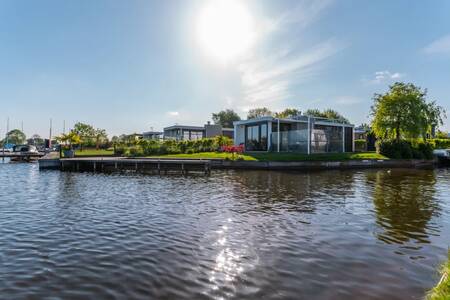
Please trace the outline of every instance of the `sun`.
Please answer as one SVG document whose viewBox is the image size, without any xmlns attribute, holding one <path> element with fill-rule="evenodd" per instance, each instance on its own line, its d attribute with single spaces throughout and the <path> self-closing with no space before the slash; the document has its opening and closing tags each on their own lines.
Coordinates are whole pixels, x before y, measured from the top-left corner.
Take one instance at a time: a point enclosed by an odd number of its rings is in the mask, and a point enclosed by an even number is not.
<svg viewBox="0 0 450 300">
<path fill-rule="evenodd" d="M 256 36 L 253 19 L 246 6 L 240 0 L 211 0 L 203 9 L 200 14 L 197 24 L 197 36 L 200 44 L 205 53 L 210 56 L 221 62 L 226 63 L 239 57 L 247 52 L 254 42 Z"/>
</svg>

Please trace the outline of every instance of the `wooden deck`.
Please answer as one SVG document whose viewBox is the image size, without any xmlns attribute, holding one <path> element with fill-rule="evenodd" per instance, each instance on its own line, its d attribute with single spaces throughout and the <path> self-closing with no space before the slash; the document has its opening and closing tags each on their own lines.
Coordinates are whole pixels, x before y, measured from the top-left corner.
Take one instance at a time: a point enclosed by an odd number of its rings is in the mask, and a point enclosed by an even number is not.
<svg viewBox="0 0 450 300">
<path fill-rule="evenodd" d="M 44 154 L 46 153 L 40 153 L 28 152 L 22 153 L 24 152 L 0 152 L 0 157 L 2 161 L 5 161 L 5 157 L 15 161 L 24 161 L 28 162 L 39 159 L 40 158 L 46 155 Z"/>
<path fill-rule="evenodd" d="M 59 159 L 59 169 L 62 171 L 70 171 L 79 172 L 83 171 L 100 172 L 133 172 L 159 174 L 179 173 L 183 174 L 194 173 L 202 173 L 206 175 L 209 175 L 211 171 L 211 162 L 208 160 L 201 160 L 159 159 L 148 159 L 144 158 L 140 159 L 135 159 L 115 157 L 103 157 L 99 158 L 91 157 L 85 157 L 81 158 L 71 158 Z"/>
</svg>

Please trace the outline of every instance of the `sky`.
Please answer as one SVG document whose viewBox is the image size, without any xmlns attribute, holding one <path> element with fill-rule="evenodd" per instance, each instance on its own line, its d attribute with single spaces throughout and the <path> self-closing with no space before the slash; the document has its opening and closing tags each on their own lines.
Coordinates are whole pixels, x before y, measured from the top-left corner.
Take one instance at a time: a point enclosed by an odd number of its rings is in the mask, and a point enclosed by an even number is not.
<svg viewBox="0 0 450 300">
<path fill-rule="evenodd" d="M 147 0 L 85 0 L 71 1 L 49 0 L 0 0 L 0 134 L 5 135 L 7 118 L 11 119 L 9 129 L 22 127 L 27 135 L 38 134 L 46 138 L 49 133 L 49 119 L 53 121 L 53 134 L 62 133 L 64 121 L 68 131 L 78 120 L 106 130 L 109 135 L 157 130 L 175 124 L 202 125 L 211 119 L 211 114 L 227 108 L 234 109 L 244 119 L 249 108 L 262 107 L 277 111 L 290 107 L 304 111 L 310 108 L 331 108 L 340 112 L 356 125 L 369 122 L 374 93 L 384 93 L 394 81 L 411 82 L 428 90 L 428 100 L 435 100 L 450 113 L 450 1 L 372 0 L 313 1 L 309 0 L 282 1 L 248 0 L 192 0 L 153 1 Z M 442 129 L 450 130 L 448 119 Z"/>
</svg>

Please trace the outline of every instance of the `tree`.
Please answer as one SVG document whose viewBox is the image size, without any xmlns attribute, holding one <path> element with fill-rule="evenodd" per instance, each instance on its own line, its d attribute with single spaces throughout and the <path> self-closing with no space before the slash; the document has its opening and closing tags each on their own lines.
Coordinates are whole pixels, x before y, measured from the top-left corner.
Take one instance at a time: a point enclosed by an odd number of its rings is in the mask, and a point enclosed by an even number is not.
<svg viewBox="0 0 450 300">
<path fill-rule="evenodd" d="M 227 109 L 221 111 L 217 113 L 212 113 L 212 118 L 215 124 L 220 125 L 225 128 L 233 128 L 233 122 L 241 120 L 240 116 L 235 112 L 231 109 Z"/>
<path fill-rule="evenodd" d="M 247 119 L 253 119 L 268 116 L 272 116 L 273 114 L 268 108 L 265 107 L 261 108 L 256 108 L 248 110 Z"/>
<path fill-rule="evenodd" d="M 350 123 L 347 118 L 346 118 L 338 112 L 332 109 L 326 109 L 322 111 L 318 109 L 308 109 L 305 113 L 306 115 L 314 117 L 331 119 L 336 120 L 342 123 L 348 124 Z"/>
<path fill-rule="evenodd" d="M 80 144 L 81 146 L 85 145 L 89 145 L 93 144 L 93 140 L 95 136 L 95 130 L 93 126 L 79 122 L 74 125 L 74 129 L 72 131 L 80 137 Z M 82 151 L 82 146 L 81 149 Z"/>
<path fill-rule="evenodd" d="M 300 115 L 301 113 L 301 111 L 297 109 L 293 108 L 286 108 L 286 109 L 280 112 L 275 113 L 274 116 L 277 118 L 286 118 Z"/>
<path fill-rule="evenodd" d="M 4 141 L 4 145 L 6 143 L 18 145 L 20 144 L 24 144 L 26 141 L 26 136 L 23 132 L 18 129 L 14 129 L 8 132 Z"/>
<path fill-rule="evenodd" d="M 360 124 L 357 128 L 367 131 L 367 132 L 371 130 L 370 125 L 366 123 L 361 123 L 363 124 Z"/>
<path fill-rule="evenodd" d="M 35 134 L 31 137 L 31 138 L 27 140 L 27 142 L 28 144 L 37 146 L 44 145 L 44 139 L 39 136 L 41 135 Z"/>
<path fill-rule="evenodd" d="M 435 127 L 442 125 L 442 120 L 445 116 L 445 111 L 433 101 L 428 103 L 426 100 L 427 90 L 423 90 L 411 83 L 405 83 L 397 82 L 390 86 L 389 91 L 384 94 L 374 94 L 374 104 L 371 109 L 373 118 L 372 123 L 372 128 L 377 137 L 382 139 L 393 138 L 398 142 L 403 138 L 416 138 L 421 135 L 425 138 L 427 134 Z"/>
<path fill-rule="evenodd" d="M 59 142 L 66 147 L 71 150 L 73 149 L 73 145 L 75 144 L 79 144 L 81 141 L 81 140 L 80 136 L 73 130 L 66 134 L 63 134 L 55 139 Z"/>
<path fill-rule="evenodd" d="M 100 144 L 108 141 L 108 139 L 107 135 L 106 130 L 102 129 L 95 129 L 94 133 L 94 137 L 97 151 L 100 147 Z"/>
</svg>

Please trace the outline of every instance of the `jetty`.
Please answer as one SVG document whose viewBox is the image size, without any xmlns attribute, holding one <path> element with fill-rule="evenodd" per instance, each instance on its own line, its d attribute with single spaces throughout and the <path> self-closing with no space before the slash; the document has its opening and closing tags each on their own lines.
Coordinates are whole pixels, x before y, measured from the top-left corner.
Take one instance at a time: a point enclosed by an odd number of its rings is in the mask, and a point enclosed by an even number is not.
<svg viewBox="0 0 450 300">
<path fill-rule="evenodd" d="M 16 160 L 31 161 L 31 160 L 40 158 L 45 156 L 45 153 L 41 152 L 0 152 L 0 157 L 3 161 L 6 158 L 8 158 Z"/>
<path fill-rule="evenodd" d="M 162 159 L 142 158 L 136 159 L 132 158 L 114 157 L 91 157 L 69 158 L 56 159 L 46 157 L 39 159 L 39 169 L 56 169 L 67 172 L 82 172 L 86 171 L 91 172 L 131 172 L 151 174 L 181 174 L 186 175 L 190 173 L 198 173 L 210 175 L 211 171 L 211 160 L 192 160 L 170 159 Z"/>
</svg>

